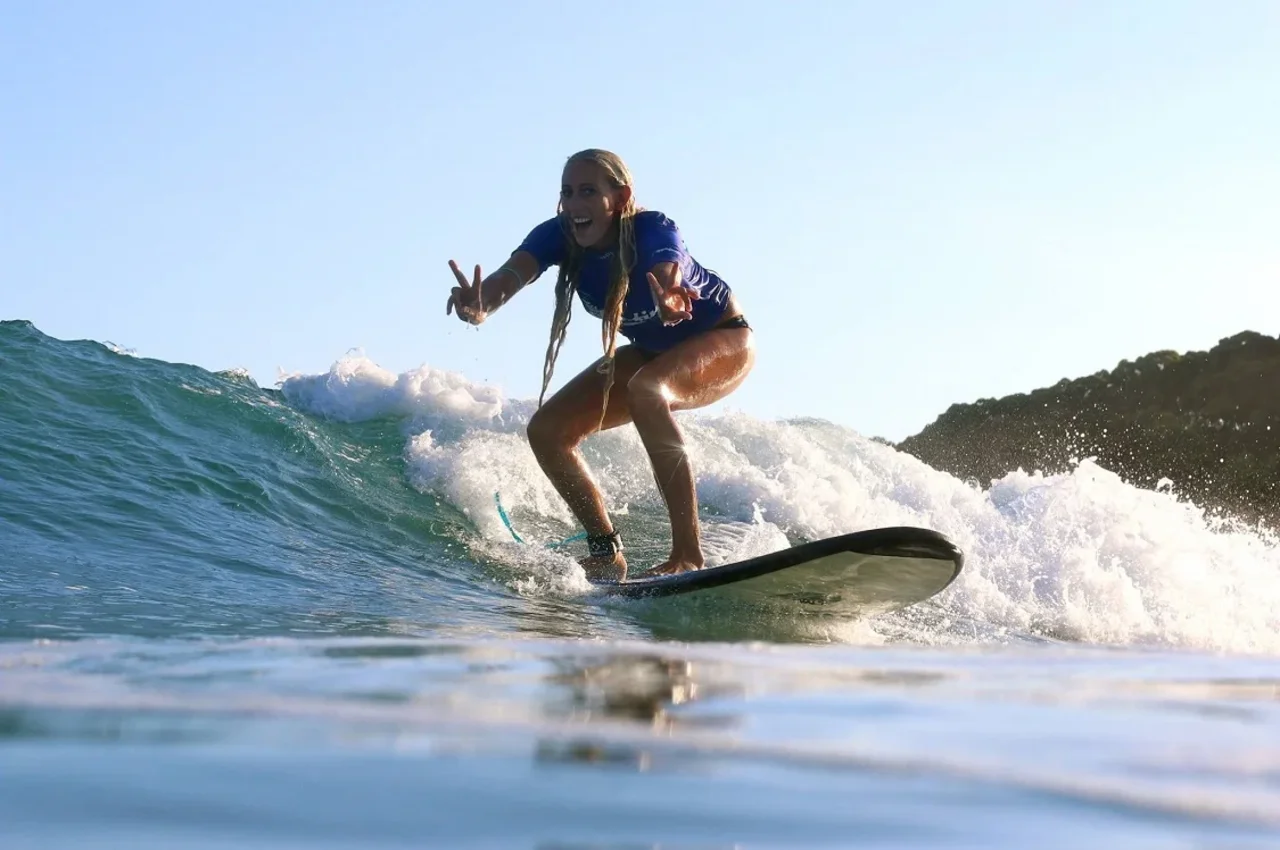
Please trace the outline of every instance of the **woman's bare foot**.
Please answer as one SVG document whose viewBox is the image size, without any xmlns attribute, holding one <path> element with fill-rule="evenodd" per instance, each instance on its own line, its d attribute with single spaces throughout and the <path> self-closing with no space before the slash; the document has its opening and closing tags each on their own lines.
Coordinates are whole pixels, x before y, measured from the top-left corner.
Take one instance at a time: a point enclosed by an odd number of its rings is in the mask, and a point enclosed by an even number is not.
<svg viewBox="0 0 1280 850">
<path fill-rule="evenodd" d="M 602 556 L 589 556 L 578 559 L 578 563 L 583 568 L 587 578 L 592 581 L 612 581 L 621 582 L 625 580 L 627 575 L 627 563 L 620 551 L 612 555 Z"/>
<path fill-rule="evenodd" d="M 700 557 L 689 558 L 673 556 L 666 561 L 653 568 L 648 574 L 653 575 L 673 575 L 702 569 L 705 565 L 704 559 Z"/>
</svg>

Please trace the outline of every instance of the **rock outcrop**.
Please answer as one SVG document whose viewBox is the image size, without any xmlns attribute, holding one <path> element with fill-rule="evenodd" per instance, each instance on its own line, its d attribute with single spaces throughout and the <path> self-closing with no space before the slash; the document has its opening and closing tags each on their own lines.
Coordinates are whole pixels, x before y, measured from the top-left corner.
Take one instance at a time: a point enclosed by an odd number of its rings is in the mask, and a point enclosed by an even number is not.
<svg viewBox="0 0 1280 850">
<path fill-rule="evenodd" d="M 1156 352 L 1099 373 L 1024 394 L 955 405 L 919 433 L 902 441 L 898 447 L 935 467 L 983 486 L 1013 469 L 1054 473 L 1068 470 L 1080 459 L 1091 457 L 1139 488 L 1166 487 L 1214 513 L 1280 528 L 1280 339 L 1248 331 L 1226 338 L 1207 352 Z"/>
</svg>

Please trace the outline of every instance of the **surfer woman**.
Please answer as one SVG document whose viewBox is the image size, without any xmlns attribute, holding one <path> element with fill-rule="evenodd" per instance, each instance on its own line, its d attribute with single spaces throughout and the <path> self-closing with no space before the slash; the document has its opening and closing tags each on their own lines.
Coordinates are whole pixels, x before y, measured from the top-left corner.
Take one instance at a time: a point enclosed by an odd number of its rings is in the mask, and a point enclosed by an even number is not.
<svg viewBox="0 0 1280 850">
<path fill-rule="evenodd" d="M 668 574 L 703 568 L 694 477 L 673 412 L 704 407 L 725 397 L 742 383 L 755 362 L 751 330 L 726 282 L 690 257 L 676 224 L 660 212 L 645 210 L 635 204 L 632 176 L 617 154 L 593 148 L 571 155 L 564 166 L 557 215 L 534 228 L 501 268 L 482 279 L 478 264 L 470 282 L 454 261 L 449 262 L 457 281 L 445 309 L 477 326 L 552 265 L 558 265 L 554 314 L 538 407 L 527 427 L 528 439 L 539 464 L 588 534 L 589 555 L 580 562 L 589 578 L 624 580 L 627 567 L 620 540 L 578 447 L 592 433 L 634 422 L 650 460 L 672 524 L 672 547 L 669 559 L 654 569 L 656 573 Z M 566 332 L 575 293 L 589 314 L 601 319 L 604 355 L 543 403 Z M 631 343 L 616 345 L 619 332 Z"/>
</svg>

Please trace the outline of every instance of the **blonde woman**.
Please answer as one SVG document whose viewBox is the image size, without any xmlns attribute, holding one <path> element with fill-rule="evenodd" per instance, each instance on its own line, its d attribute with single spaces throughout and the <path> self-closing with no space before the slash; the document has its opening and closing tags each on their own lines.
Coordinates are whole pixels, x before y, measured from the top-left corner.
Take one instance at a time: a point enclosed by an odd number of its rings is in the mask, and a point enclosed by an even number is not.
<svg viewBox="0 0 1280 850">
<path fill-rule="evenodd" d="M 724 398 L 741 384 L 755 363 L 752 333 L 728 284 L 689 255 L 676 224 L 662 213 L 637 207 L 631 174 L 616 153 L 591 148 L 570 156 L 564 167 L 557 215 L 534 228 L 501 268 L 483 279 L 478 265 L 470 282 L 454 261 L 449 262 L 457 281 L 445 309 L 476 325 L 553 265 L 558 266 L 551 336 L 545 359 L 539 406 L 528 426 L 528 439 L 539 464 L 587 533 L 589 555 L 579 562 L 592 580 L 624 580 L 628 571 L 620 539 L 608 515 L 603 498 L 578 448 L 591 433 L 633 423 L 649 456 L 671 522 L 671 556 L 653 572 L 670 574 L 703 568 L 694 477 L 673 412 L 703 407 Z M 603 356 L 545 400 L 556 360 L 568 327 L 575 294 L 588 313 L 602 320 Z M 618 347 L 619 333 L 629 342 Z"/>
</svg>

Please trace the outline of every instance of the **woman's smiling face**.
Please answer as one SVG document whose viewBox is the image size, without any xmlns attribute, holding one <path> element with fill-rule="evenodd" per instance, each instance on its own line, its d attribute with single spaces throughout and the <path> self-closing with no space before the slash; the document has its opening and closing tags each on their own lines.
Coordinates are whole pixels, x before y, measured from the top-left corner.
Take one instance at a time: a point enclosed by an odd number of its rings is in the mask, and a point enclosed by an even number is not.
<svg viewBox="0 0 1280 850">
<path fill-rule="evenodd" d="M 562 178 L 561 207 L 569 222 L 571 231 L 578 244 L 583 247 L 602 247 L 612 240 L 618 212 L 624 207 L 630 196 L 630 188 L 625 186 L 618 187 L 613 185 L 605 169 L 591 161 L 574 161 L 565 166 Z"/>
</svg>

